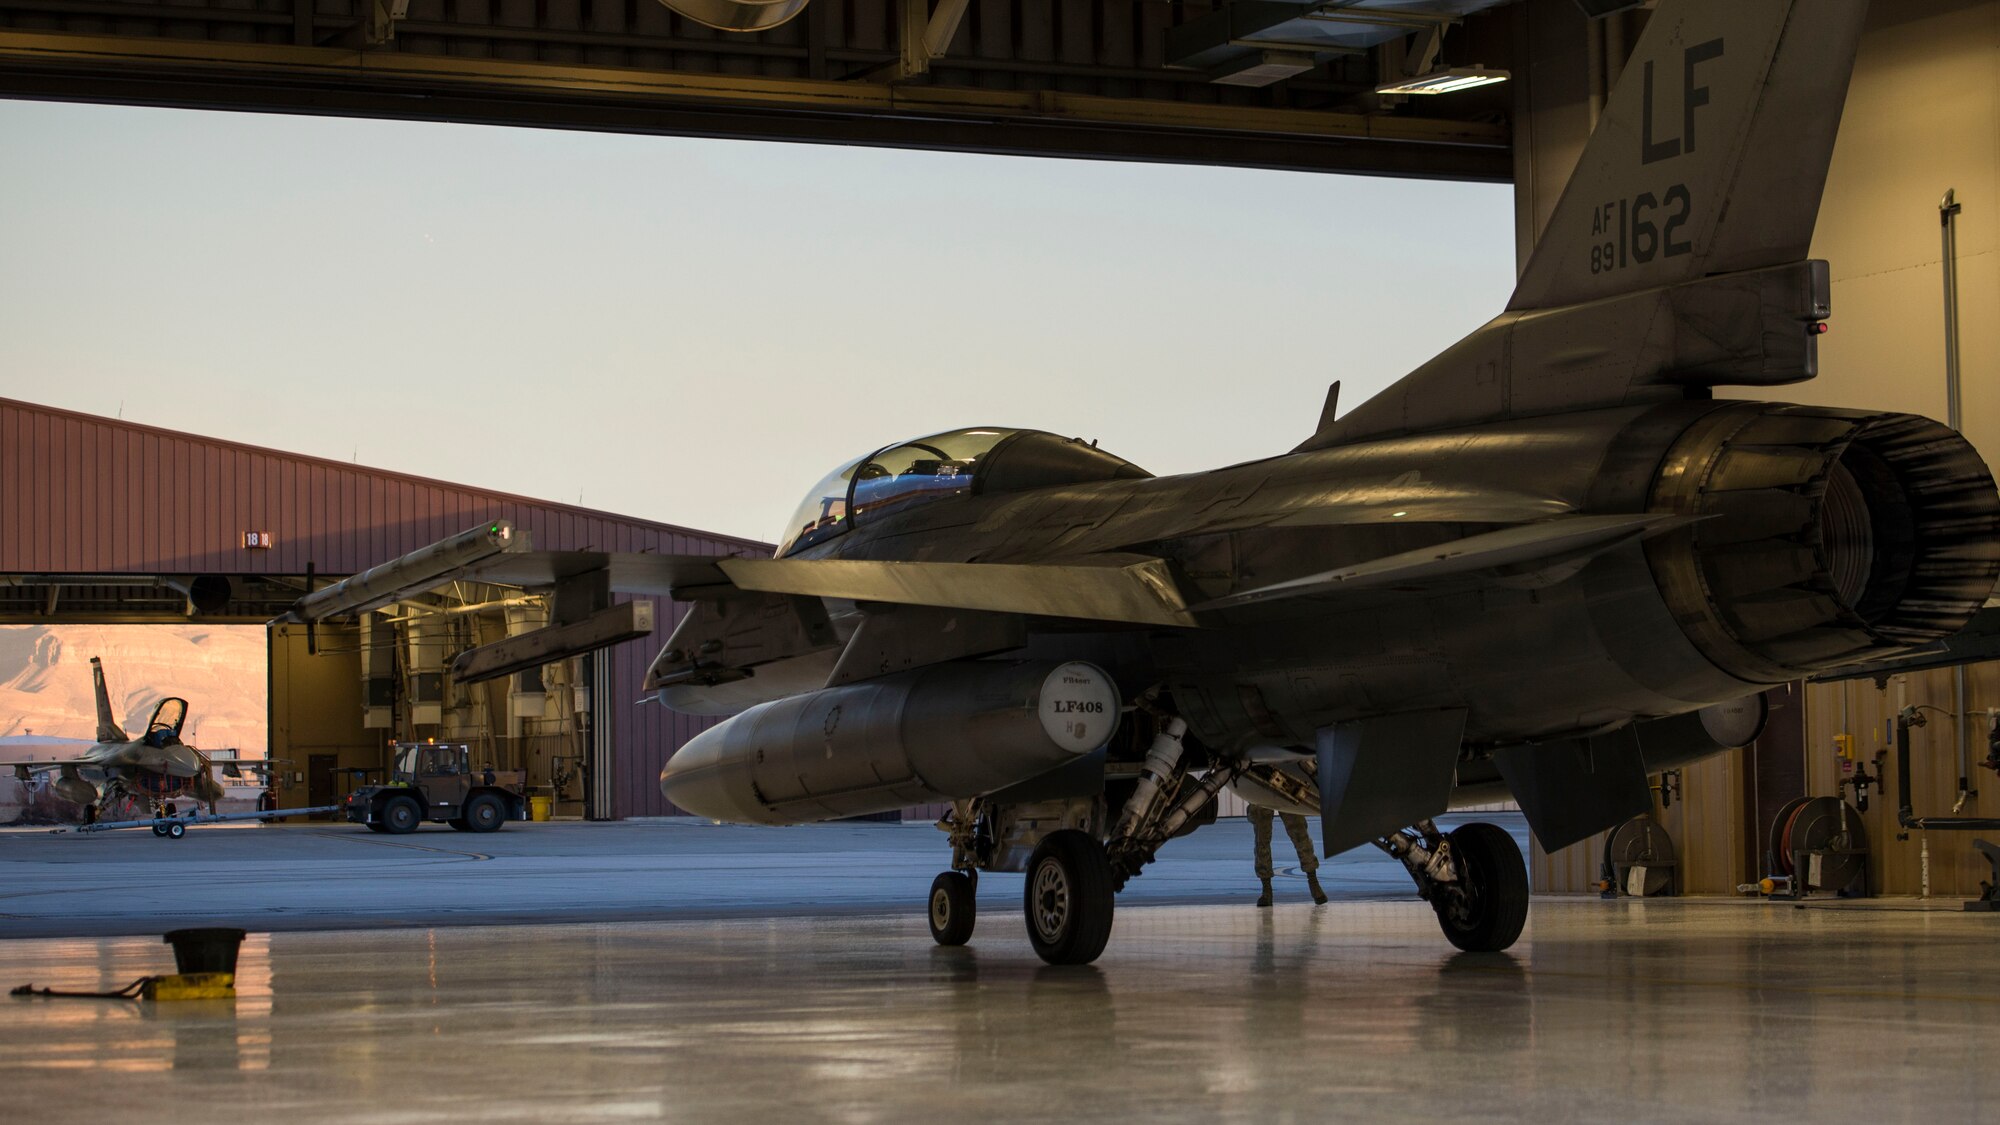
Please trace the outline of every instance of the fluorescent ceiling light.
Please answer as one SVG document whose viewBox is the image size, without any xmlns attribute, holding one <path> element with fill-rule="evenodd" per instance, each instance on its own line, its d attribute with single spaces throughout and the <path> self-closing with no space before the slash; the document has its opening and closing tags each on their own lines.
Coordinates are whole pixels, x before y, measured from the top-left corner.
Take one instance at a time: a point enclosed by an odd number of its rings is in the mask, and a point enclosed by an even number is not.
<svg viewBox="0 0 2000 1125">
<path fill-rule="evenodd" d="M 1426 95 L 1448 93 L 1507 81 L 1510 75 L 1507 71 L 1472 66 L 1451 68 L 1383 84 L 1376 87 L 1377 94 Z"/>
</svg>

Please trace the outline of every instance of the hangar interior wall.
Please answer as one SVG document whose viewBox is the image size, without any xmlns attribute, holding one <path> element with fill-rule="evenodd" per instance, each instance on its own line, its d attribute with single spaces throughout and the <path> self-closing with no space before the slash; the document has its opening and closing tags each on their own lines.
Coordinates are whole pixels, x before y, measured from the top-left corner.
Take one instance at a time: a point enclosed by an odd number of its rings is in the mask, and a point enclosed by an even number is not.
<svg viewBox="0 0 2000 1125">
<path fill-rule="evenodd" d="M 1871 793 L 1868 811 L 1861 814 L 1871 846 L 1869 877 L 1878 894 L 1917 895 L 1924 889 L 1923 857 L 1928 845 L 1931 896 L 1968 898 L 1979 895 L 1982 880 L 1992 880 L 1992 868 L 1969 846 L 1972 837 L 2000 840 L 2000 832 L 1910 832 L 1907 840 L 1898 840 L 1893 729 L 1888 726 L 1904 702 L 1954 710 L 1953 670 L 1935 669 L 1893 677 L 1880 688 L 1870 679 L 1809 686 L 1805 756 L 1808 793 L 1831 794 L 1846 776 L 1835 752 L 1834 734 L 1847 733 L 1856 737 L 1856 755 L 1872 775 L 1885 771 L 1890 784 Z M 2000 776 L 1976 766 L 1986 753 L 1986 709 L 2000 706 L 2000 661 L 1967 666 L 1966 679 L 1971 796 L 1956 815 L 1952 811 L 1957 789 L 1958 729 L 1951 717 L 1926 711 L 1926 725 L 1911 730 L 1913 811 L 1919 816 L 2000 817 Z"/>
<path fill-rule="evenodd" d="M 270 757 L 276 764 L 273 788 L 280 808 L 307 807 L 314 783 L 312 773 L 316 765 L 331 757 L 333 766 L 342 769 L 381 767 L 382 739 L 362 726 L 363 710 L 353 704 L 361 674 L 358 628 L 329 626 L 319 628 L 320 654 L 309 654 L 304 629 L 281 626 L 271 629 L 268 650 L 270 677 Z"/>
<path fill-rule="evenodd" d="M 369 614 L 369 625 L 321 625 L 314 653 L 303 626 L 275 625 L 270 640 L 272 757 L 284 761 L 274 788 L 279 807 L 294 808 L 326 804 L 386 775 L 392 742 L 430 738 L 469 745 L 474 768 L 493 765 L 504 783 L 555 798 L 555 814 L 610 818 L 619 807 L 615 778 L 601 792 L 610 796 L 585 804 L 586 783 L 593 768 L 608 767 L 615 773 L 621 753 L 644 753 L 644 748 L 621 735 L 614 717 L 607 730 L 579 720 L 591 710 L 580 659 L 561 661 L 530 672 L 464 686 L 435 671 L 465 648 L 502 639 L 507 629 L 498 612 L 457 612 L 463 604 L 397 608 L 401 621 Z M 474 586 L 472 596 L 484 598 L 486 588 Z"/>
<path fill-rule="evenodd" d="M 1833 313 L 1816 380 L 1773 390 L 1767 397 L 1803 403 L 1904 411 L 1946 419 L 1944 318 L 1939 200 L 1952 187 L 1962 205 L 1957 231 L 1964 432 L 1990 464 L 2000 464 L 2000 218 L 2000 0 L 1900 0 L 1872 5 L 1835 148 L 1812 251 L 1831 264 Z M 1593 66 L 1614 76 L 1645 15 L 1629 12 L 1618 29 L 1589 25 L 1569 0 L 1530 0 L 1515 12 L 1530 63 L 1516 88 L 1517 210 L 1524 262 L 1580 152 L 1592 121 Z M 1726 893 L 1759 876 L 1766 829 L 1753 811 L 1773 805 L 1758 796 L 1756 754 L 1747 750 L 1700 763 L 1682 773 L 1683 798 L 1660 816 L 1682 851 L 1683 888 L 1695 893 Z M 1913 702 L 1954 709 L 1950 671 L 1912 673 L 1880 692 L 1871 681 L 1804 687 L 1801 757 L 1804 793 L 1830 796 L 1840 778 L 1831 736 L 1844 728 L 1858 737 L 1863 758 L 1872 758 L 1899 689 Z M 1871 843 L 1870 875 L 1881 893 L 1918 894 L 1923 839 L 1896 840 L 1894 796 L 1877 790 L 1864 817 Z M 1932 714 L 1932 724 L 1912 732 L 1918 814 L 1949 813 L 1957 781 L 1951 724 Z M 1969 847 L 1968 833 L 1930 834 L 1932 895 L 1969 897 L 1990 873 Z M 1593 889 L 1601 858 L 1601 837 L 1549 856 L 1536 849 L 1530 869 L 1538 892 L 1580 892 Z M 2000 704 L 2000 664 L 1967 669 L 1974 711 Z M 1981 794 L 1968 803 L 1963 815 L 2000 816 L 2000 779 L 1976 770 Z M 1983 756 L 1983 723 L 1974 730 L 1974 760 Z M 1719 397 L 1753 397 L 1724 387 Z M 1764 741 L 1756 752 L 1783 753 Z"/>
</svg>

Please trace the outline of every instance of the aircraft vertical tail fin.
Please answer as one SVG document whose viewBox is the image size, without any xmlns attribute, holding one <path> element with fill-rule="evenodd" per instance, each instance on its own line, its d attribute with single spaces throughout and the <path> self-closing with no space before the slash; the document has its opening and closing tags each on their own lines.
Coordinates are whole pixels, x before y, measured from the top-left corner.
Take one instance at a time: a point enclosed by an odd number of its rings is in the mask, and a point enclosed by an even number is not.
<svg viewBox="0 0 2000 1125">
<path fill-rule="evenodd" d="M 1659 5 L 1610 97 L 1508 306 L 1515 311 L 1571 305 L 1713 275 L 1782 265 L 1806 259 L 1868 0 L 1690 0 Z"/>
<path fill-rule="evenodd" d="M 1587 144 L 1504 313 L 1342 418 L 1326 417 L 1299 450 L 1505 419 L 1668 399 L 1719 385 L 1774 385 L 1811 379 L 1817 372 L 1817 335 L 1830 312 L 1826 263 L 1806 261 L 1866 8 L 1866 0 L 1661 0 Z"/>
<path fill-rule="evenodd" d="M 115 720 L 100 659 L 93 656 L 90 661 L 93 675 L 97 718 L 97 742 L 116 742 L 129 741 L 129 737 Z"/>
</svg>

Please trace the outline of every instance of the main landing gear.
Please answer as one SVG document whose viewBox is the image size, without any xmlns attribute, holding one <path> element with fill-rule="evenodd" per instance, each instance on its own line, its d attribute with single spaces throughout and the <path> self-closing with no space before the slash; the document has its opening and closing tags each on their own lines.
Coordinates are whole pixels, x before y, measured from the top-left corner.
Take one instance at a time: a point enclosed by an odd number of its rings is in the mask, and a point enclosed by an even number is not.
<svg viewBox="0 0 2000 1125">
<path fill-rule="evenodd" d="M 1114 908 L 1114 873 L 1105 847 L 1091 834 L 1075 829 L 1061 829 L 1046 836 L 1034 849 L 1026 866 L 1023 903 L 1031 945 L 1044 961 L 1058 965 L 1085 964 L 1095 960 L 1105 948 L 1112 928 Z M 932 937 L 941 946 L 961 946 L 971 938 L 976 920 L 977 870 L 966 869 L 941 872 L 932 883 L 927 914 Z"/>
<path fill-rule="evenodd" d="M 972 936 L 977 916 L 978 868 L 1024 871 L 1023 907 L 1030 941 L 1037 954 L 1051 965 L 1085 964 L 1097 959 L 1107 944 L 1112 927 L 1116 879 L 1108 850 L 1095 833 L 1075 827 L 1060 827 L 1041 835 L 1022 867 L 1019 860 L 997 866 L 994 820 L 978 801 L 960 801 L 939 825 L 952 835 L 953 869 L 937 875 L 930 888 L 927 918 L 934 941 L 943 946 L 964 945 Z"/>
<path fill-rule="evenodd" d="M 1515 943 L 1525 924 L 1530 896 L 1526 869 L 1519 847 L 1508 833 L 1493 823 L 1467 823 L 1445 836 L 1427 819 L 1409 829 L 1375 840 L 1377 846 L 1403 863 L 1416 883 L 1419 895 L 1432 905 L 1446 938 L 1457 948 L 1471 952 L 1498 952 Z"/>
<path fill-rule="evenodd" d="M 995 809 L 978 800 L 959 801 L 938 825 L 951 836 L 952 868 L 932 883 L 927 914 L 934 940 L 943 945 L 963 945 L 972 935 L 976 910 L 973 894 L 979 869 L 1025 872 L 1023 909 L 1032 946 L 1042 959 L 1057 966 L 1094 962 L 1107 944 L 1112 927 L 1115 893 L 1153 859 L 1164 842 L 1199 825 L 1205 810 L 1211 815 L 1217 793 L 1242 771 L 1241 761 L 1213 762 L 1202 777 L 1191 776 L 1182 753 L 1185 722 L 1162 714 L 1132 794 L 1122 802 L 1115 824 L 1109 824 L 1101 797 L 1072 797 Z"/>
<path fill-rule="evenodd" d="M 1073 828 L 1050 833 L 1035 849 L 1029 861 L 1024 893 L 1030 943 L 1045 962 L 1058 965 L 1087 964 L 1096 959 L 1106 946 L 1112 928 L 1114 905 L 1113 872 L 1104 846 L 1092 836 Z"/>
</svg>

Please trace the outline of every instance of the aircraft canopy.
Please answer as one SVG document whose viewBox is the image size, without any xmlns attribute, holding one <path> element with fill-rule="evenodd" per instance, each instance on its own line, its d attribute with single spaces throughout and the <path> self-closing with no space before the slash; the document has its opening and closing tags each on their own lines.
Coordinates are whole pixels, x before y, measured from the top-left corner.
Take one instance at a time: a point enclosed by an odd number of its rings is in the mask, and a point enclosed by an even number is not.
<svg viewBox="0 0 2000 1125">
<path fill-rule="evenodd" d="M 1043 486 L 1067 481 L 1146 477 L 1145 471 L 1081 441 L 1039 431 L 996 427 L 978 427 L 950 431 L 887 446 L 835 468 L 808 493 L 784 529 L 784 540 L 776 555 L 783 557 L 840 534 L 856 522 L 885 517 L 921 503 L 946 497 Z M 1009 471 L 1006 479 L 996 479 L 1004 464 Z"/>
</svg>

